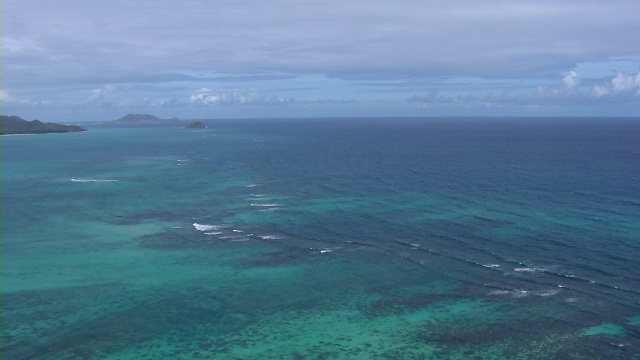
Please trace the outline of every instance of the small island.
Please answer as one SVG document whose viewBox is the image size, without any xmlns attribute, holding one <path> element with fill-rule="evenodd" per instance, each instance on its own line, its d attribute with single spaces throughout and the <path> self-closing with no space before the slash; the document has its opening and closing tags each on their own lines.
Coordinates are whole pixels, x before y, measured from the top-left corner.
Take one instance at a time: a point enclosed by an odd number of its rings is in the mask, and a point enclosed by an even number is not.
<svg viewBox="0 0 640 360">
<path fill-rule="evenodd" d="M 86 131 L 86 129 L 73 125 L 65 125 L 53 123 L 44 123 L 38 120 L 28 121 L 16 116 L 12 116 L 0 115 L 0 135 L 31 134 L 56 133 L 79 132 Z"/>
<path fill-rule="evenodd" d="M 161 124 L 176 123 L 180 120 L 176 118 L 168 119 L 161 119 L 153 115 L 149 114 L 127 114 L 127 115 L 119 119 L 107 122 L 105 124 Z"/>
<path fill-rule="evenodd" d="M 195 121 L 185 126 L 186 128 L 193 129 L 202 129 L 206 128 L 206 125 L 201 121 Z"/>
</svg>

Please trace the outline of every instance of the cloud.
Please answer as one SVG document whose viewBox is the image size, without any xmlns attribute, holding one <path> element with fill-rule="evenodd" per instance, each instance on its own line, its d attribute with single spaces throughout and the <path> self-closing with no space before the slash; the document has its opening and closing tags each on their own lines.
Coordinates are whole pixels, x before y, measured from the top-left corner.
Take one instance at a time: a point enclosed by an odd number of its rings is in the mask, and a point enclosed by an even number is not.
<svg viewBox="0 0 640 360">
<path fill-rule="evenodd" d="M 323 104 L 340 105 L 353 104 L 357 102 L 354 100 L 347 100 L 325 99 L 316 99 L 318 100 L 314 100 L 296 101 L 296 103 L 309 104 Z"/>
<path fill-rule="evenodd" d="M 608 101 L 640 101 L 640 72 L 635 74 L 628 74 L 624 72 L 617 72 L 616 75 L 607 80 L 603 83 L 594 85 L 589 88 L 580 89 L 580 77 L 576 72 L 572 71 L 563 77 L 558 87 L 540 87 L 534 92 L 526 92 L 517 97 L 524 99 L 552 101 L 596 102 L 605 100 Z"/>
<path fill-rule="evenodd" d="M 552 86 L 538 86 L 517 91 L 506 91 L 497 94 L 492 92 L 481 95 L 472 95 L 472 94 L 453 96 L 439 95 L 437 91 L 432 91 L 426 95 L 414 95 L 406 100 L 411 103 L 432 104 L 457 103 L 462 104 L 467 103 L 479 103 L 487 105 L 501 105 L 512 104 L 538 108 L 542 105 L 596 105 L 603 102 L 640 102 L 640 72 L 633 74 L 619 72 L 614 76 L 600 84 L 596 84 L 590 87 L 581 87 L 581 77 L 574 71 L 569 71 L 562 79 Z"/>
<path fill-rule="evenodd" d="M 413 95 L 412 97 L 407 100 L 411 103 L 430 104 L 437 104 L 450 103 L 454 101 L 453 98 L 441 95 L 439 95 L 437 91 L 432 91 L 424 96 L 417 95 Z"/>
<path fill-rule="evenodd" d="M 591 93 L 595 98 L 609 98 L 613 97 L 630 98 L 636 98 L 640 101 L 640 72 L 635 74 L 628 74 L 624 72 L 618 72 L 610 81 L 604 84 L 594 86 Z"/>
<path fill-rule="evenodd" d="M 29 31 L 22 35 L 20 48 L 48 44 L 37 61 L 48 69 L 88 75 L 97 73 L 121 79 L 144 70 L 156 74 L 181 68 L 196 71 L 211 71 L 227 75 L 234 81 L 257 74 L 322 74 L 343 79 L 380 79 L 437 76 L 522 77 L 537 75 L 549 76 L 578 62 L 621 55 L 629 52 L 629 43 L 637 43 L 640 26 L 636 15 L 640 9 L 636 1 L 599 2 L 535 0 L 481 2 L 469 0 L 445 2 L 403 0 L 398 3 L 379 0 L 346 2 L 339 0 L 319 2 L 292 2 L 283 0 L 235 2 L 219 2 L 215 7 L 204 1 L 189 1 L 188 6 L 168 0 L 151 3 L 116 0 L 105 3 L 60 0 L 54 8 L 45 0 L 7 2 L 2 9 L 19 19 Z M 17 31 L 9 28 L 2 38 L 15 39 Z M 3 54 L 3 62 L 14 62 L 14 53 Z M 92 71 L 83 72 L 83 65 L 88 63 Z M 48 11 L 34 11 L 43 6 Z"/>
<path fill-rule="evenodd" d="M 117 90 L 117 86 L 113 84 L 107 84 L 100 88 L 91 90 L 89 98 L 89 102 L 94 103 L 100 103 L 105 101 L 113 95 Z"/>
<path fill-rule="evenodd" d="M 37 100 L 10 95 L 6 90 L 0 90 L 0 100 L 5 108 L 8 107 L 34 108 L 49 106 L 53 103 L 48 100 Z"/>
<path fill-rule="evenodd" d="M 216 92 L 207 88 L 201 88 L 194 94 L 189 97 L 190 102 L 192 106 L 244 106 L 248 105 L 253 106 L 262 106 L 285 105 L 293 103 L 293 99 L 286 97 L 280 97 L 274 94 L 265 94 L 255 90 L 249 90 L 235 89 Z"/>
<path fill-rule="evenodd" d="M 572 71 L 571 70 L 568 74 L 563 77 L 561 83 L 563 88 L 569 91 L 576 89 L 580 84 L 580 78 L 576 72 Z"/>
<path fill-rule="evenodd" d="M 630 64 L 640 60 L 640 21 L 640 3 L 636 0 L 618 0 L 614 2 L 573 0 L 499 0 L 488 2 L 472 0 L 435 1 L 431 0 L 352 0 L 300 1 L 278 0 L 217 1 L 214 6 L 205 0 L 107 1 L 57 0 L 54 7 L 50 0 L 10 1 L 2 3 L 2 87 L 17 99 L 47 99 L 70 108 L 111 105 L 117 107 L 132 103 L 197 107 L 226 106 L 230 113 L 243 105 L 323 104 L 331 110 L 331 102 L 353 101 L 353 107 L 372 103 L 402 105 L 413 108 L 420 104 L 465 104 L 471 101 L 533 105 L 628 101 L 637 100 L 637 77 Z M 243 89 L 197 91 L 189 90 L 223 84 Z M 590 64 L 611 64 L 612 59 L 625 59 L 625 68 L 599 65 L 587 72 Z M 602 81 L 612 68 L 626 70 Z M 375 115 L 379 108 L 368 110 Z"/>
<path fill-rule="evenodd" d="M 34 56 L 40 55 L 46 52 L 45 48 L 38 44 L 32 39 L 20 39 L 13 37 L 3 37 L 2 42 L 2 50 L 3 56 L 9 56 L 22 57 L 31 55 Z"/>
</svg>

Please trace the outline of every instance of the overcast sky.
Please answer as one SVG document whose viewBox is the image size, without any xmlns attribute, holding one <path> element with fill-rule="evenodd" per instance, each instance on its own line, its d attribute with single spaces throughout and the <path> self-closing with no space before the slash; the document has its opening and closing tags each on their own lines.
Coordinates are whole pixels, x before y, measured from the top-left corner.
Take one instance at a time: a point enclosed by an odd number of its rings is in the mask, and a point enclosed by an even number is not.
<svg viewBox="0 0 640 360">
<path fill-rule="evenodd" d="M 104 0 L 2 0 L 1 5 L 2 28 L 1 81 L 2 114 L 46 121 L 85 121 L 116 119 L 128 113 L 151 113 L 160 117 L 209 118 L 354 116 L 640 116 L 640 0 L 597 1 L 579 0 L 493 1 L 461 0 L 441 1 L 356 1 L 340 0 L 304 1 Z"/>
</svg>

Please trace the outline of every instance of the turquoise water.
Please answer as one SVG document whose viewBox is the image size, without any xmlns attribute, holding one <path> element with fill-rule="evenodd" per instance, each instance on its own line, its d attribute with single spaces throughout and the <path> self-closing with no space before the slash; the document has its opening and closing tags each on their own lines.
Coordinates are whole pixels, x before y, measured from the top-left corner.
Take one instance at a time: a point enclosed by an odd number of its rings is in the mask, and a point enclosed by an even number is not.
<svg viewBox="0 0 640 360">
<path fill-rule="evenodd" d="M 93 127 L 84 133 L 2 137 L 2 359 L 258 359 L 599 358 L 639 359 L 640 351 L 640 121 L 619 119 L 352 119 L 210 121 L 207 131 L 167 127 L 121 128 Z"/>
</svg>

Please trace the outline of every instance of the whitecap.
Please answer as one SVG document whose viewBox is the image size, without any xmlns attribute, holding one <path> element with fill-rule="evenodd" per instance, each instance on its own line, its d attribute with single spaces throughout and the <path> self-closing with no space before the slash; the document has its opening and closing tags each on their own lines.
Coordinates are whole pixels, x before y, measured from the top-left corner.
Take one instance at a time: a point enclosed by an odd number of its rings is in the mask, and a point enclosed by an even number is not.
<svg viewBox="0 0 640 360">
<path fill-rule="evenodd" d="M 512 297 L 517 298 L 519 298 L 524 297 L 529 295 L 529 292 L 525 290 L 515 290 L 511 292 Z"/>
<path fill-rule="evenodd" d="M 204 234 L 209 235 L 219 235 L 223 233 L 221 232 L 204 232 Z"/>
<path fill-rule="evenodd" d="M 332 249 L 324 249 L 320 250 L 320 253 L 329 253 L 333 251 Z"/>
<path fill-rule="evenodd" d="M 93 182 L 97 183 L 108 182 L 115 182 L 118 180 L 112 179 L 77 179 L 72 177 L 71 180 L 73 182 L 79 182 L 86 183 Z"/>
<path fill-rule="evenodd" d="M 533 272 L 542 271 L 545 269 L 537 268 L 525 267 L 521 267 L 519 268 L 515 268 L 514 271 L 519 272 Z"/>
<path fill-rule="evenodd" d="M 489 295 L 509 295 L 513 297 L 514 298 L 519 298 L 524 297 L 529 295 L 529 292 L 525 290 L 494 290 L 489 293 Z"/>
<path fill-rule="evenodd" d="M 494 290 L 489 293 L 489 295 L 505 295 L 510 293 L 510 291 L 504 290 Z"/>
<path fill-rule="evenodd" d="M 247 188 L 251 188 L 259 186 L 259 184 L 251 184 L 244 186 Z"/>
<path fill-rule="evenodd" d="M 501 266 L 498 264 L 485 264 L 487 265 L 482 265 L 483 267 L 492 268 L 498 268 Z"/>
<path fill-rule="evenodd" d="M 205 231 L 218 230 L 225 227 L 225 225 L 217 225 L 203 224 L 193 223 L 194 228 L 199 231 Z"/>
<path fill-rule="evenodd" d="M 533 292 L 534 295 L 546 297 L 556 295 L 559 291 L 557 290 L 540 290 Z"/>
<path fill-rule="evenodd" d="M 251 207 L 280 207 L 284 206 L 283 204 L 273 203 L 259 204 L 253 203 L 252 202 Z"/>
<path fill-rule="evenodd" d="M 262 239 L 267 240 L 276 240 L 281 239 L 283 238 L 275 235 L 264 235 L 262 236 L 258 236 Z"/>
</svg>

